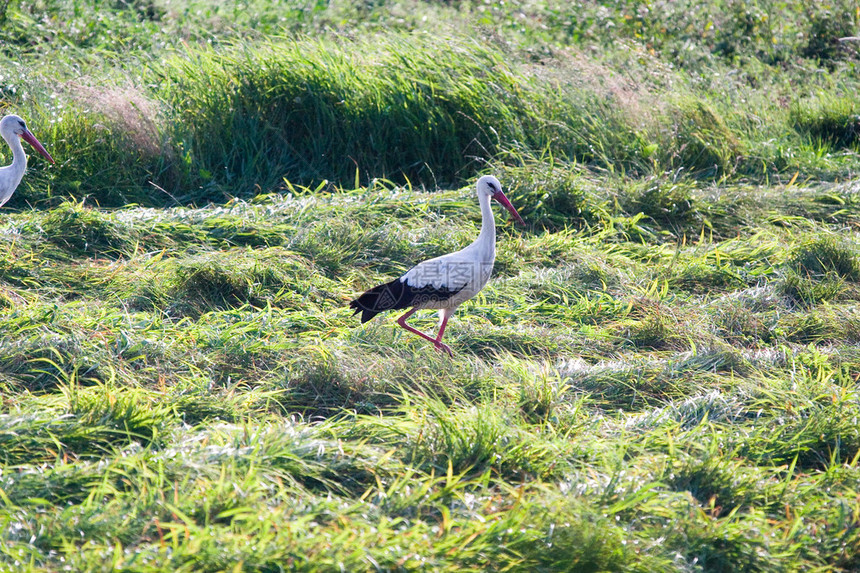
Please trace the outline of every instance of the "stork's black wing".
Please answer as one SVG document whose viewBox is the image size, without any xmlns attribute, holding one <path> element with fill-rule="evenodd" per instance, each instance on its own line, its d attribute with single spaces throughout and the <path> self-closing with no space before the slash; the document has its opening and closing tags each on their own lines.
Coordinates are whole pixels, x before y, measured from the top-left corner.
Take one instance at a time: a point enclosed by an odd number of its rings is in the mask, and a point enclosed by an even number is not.
<svg viewBox="0 0 860 573">
<path fill-rule="evenodd" d="M 442 301 L 446 300 L 462 290 L 462 286 L 453 290 L 445 288 L 436 288 L 430 285 L 415 288 L 398 278 L 389 282 L 373 287 L 354 300 L 350 302 L 350 307 L 356 310 L 354 314 L 361 312 L 361 323 L 366 322 L 381 312 L 394 309 L 406 309 L 430 301 Z"/>
</svg>

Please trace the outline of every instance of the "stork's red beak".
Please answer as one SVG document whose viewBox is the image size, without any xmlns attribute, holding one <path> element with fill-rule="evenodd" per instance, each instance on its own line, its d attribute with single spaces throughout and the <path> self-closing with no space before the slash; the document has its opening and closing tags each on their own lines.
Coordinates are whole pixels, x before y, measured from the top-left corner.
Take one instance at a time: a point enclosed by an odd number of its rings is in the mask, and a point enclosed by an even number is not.
<svg viewBox="0 0 860 573">
<path fill-rule="evenodd" d="M 20 136 L 26 141 L 33 147 L 51 163 L 54 164 L 55 162 L 51 156 L 38 140 L 35 137 L 30 131 L 25 129 Z"/>
<path fill-rule="evenodd" d="M 493 198 L 494 198 L 509 211 L 514 218 L 521 224 L 525 224 L 524 220 L 523 220 L 514 207 L 507 198 L 501 190 L 500 190 L 493 194 Z"/>
</svg>

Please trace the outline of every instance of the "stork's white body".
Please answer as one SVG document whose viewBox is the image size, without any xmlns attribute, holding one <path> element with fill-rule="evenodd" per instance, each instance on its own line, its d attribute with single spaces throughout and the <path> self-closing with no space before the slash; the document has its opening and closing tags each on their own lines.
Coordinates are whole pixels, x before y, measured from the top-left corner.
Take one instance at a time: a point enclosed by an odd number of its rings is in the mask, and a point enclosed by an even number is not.
<svg viewBox="0 0 860 573">
<path fill-rule="evenodd" d="M 459 251 L 424 261 L 411 269 L 399 279 L 414 288 L 434 287 L 434 289 L 455 292 L 450 297 L 439 300 L 430 300 L 413 305 L 417 309 L 443 309 L 451 312 L 482 290 L 489 280 L 494 266 L 496 233 L 494 217 L 490 204 L 490 196 L 480 192 L 478 196 L 482 214 L 482 227 L 478 238 L 472 243 Z"/>
</svg>

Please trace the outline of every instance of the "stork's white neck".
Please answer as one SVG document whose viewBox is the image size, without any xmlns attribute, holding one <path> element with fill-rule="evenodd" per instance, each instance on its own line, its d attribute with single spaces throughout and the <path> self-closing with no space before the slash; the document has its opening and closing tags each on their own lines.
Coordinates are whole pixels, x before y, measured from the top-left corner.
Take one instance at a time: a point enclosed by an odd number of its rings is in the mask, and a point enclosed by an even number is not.
<svg viewBox="0 0 860 573">
<path fill-rule="evenodd" d="M 11 149 L 13 157 L 12 163 L 6 167 L 0 168 L 0 206 L 2 206 L 11 196 L 20 183 L 26 168 L 27 160 L 24 150 L 19 137 L 15 133 L 7 134 L 2 134 Z"/>
<path fill-rule="evenodd" d="M 496 232 L 494 216 L 490 203 L 492 199 L 486 194 L 478 191 L 478 196 L 482 217 L 482 224 L 480 233 L 474 244 L 480 253 L 480 258 L 487 262 L 493 262 L 495 255 L 495 250 Z"/>
</svg>

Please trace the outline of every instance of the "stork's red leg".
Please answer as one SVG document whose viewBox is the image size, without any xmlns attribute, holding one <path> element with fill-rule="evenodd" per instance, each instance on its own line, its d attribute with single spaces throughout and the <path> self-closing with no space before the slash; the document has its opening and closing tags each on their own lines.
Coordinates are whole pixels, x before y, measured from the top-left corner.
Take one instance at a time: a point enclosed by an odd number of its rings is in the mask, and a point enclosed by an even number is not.
<svg viewBox="0 0 860 573">
<path fill-rule="evenodd" d="M 447 323 L 453 311 L 449 309 L 440 309 L 441 319 L 435 343 L 437 350 L 444 350 L 452 357 L 454 357 L 450 347 L 441 342 Z"/>
<path fill-rule="evenodd" d="M 406 323 L 406 319 L 416 312 L 417 308 L 413 308 L 397 319 L 397 323 L 402 327 L 407 330 L 433 343 L 437 350 L 443 350 L 447 352 L 449 356 L 453 356 L 452 349 L 440 341 L 442 337 L 449 315 L 446 311 L 443 315 L 443 319 L 440 325 L 439 332 L 436 339 L 418 330 Z"/>
</svg>

